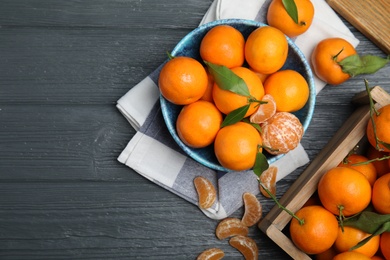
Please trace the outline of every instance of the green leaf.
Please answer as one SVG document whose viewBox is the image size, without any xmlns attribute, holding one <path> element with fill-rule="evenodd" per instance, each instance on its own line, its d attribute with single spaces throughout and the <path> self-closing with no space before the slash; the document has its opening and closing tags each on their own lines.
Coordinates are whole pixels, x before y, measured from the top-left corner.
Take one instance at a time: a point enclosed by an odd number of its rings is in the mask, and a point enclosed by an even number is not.
<svg viewBox="0 0 390 260">
<path fill-rule="evenodd" d="M 260 152 L 259 151 L 256 155 L 255 163 L 253 169 L 254 173 L 259 177 L 263 172 L 269 168 L 269 165 L 267 160 L 264 154 Z"/>
<path fill-rule="evenodd" d="M 250 93 L 248 88 L 244 80 L 240 77 L 235 74 L 228 68 L 226 66 L 218 65 L 205 61 L 204 60 L 205 63 L 208 67 L 209 72 L 211 73 L 214 78 L 215 83 L 222 89 L 230 91 L 240 95 L 246 96 L 250 96 Z"/>
<path fill-rule="evenodd" d="M 297 7 L 294 0 L 282 0 L 282 2 L 286 10 L 289 15 L 293 20 L 297 25 L 298 23 L 298 12 Z"/>
<path fill-rule="evenodd" d="M 226 126 L 231 125 L 238 122 L 242 120 L 247 112 L 250 106 L 250 104 L 248 104 L 234 110 L 227 115 L 221 125 L 221 128 Z"/>
<path fill-rule="evenodd" d="M 243 122 L 247 123 L 251 125 L 260 133 L 262 133 L 262 129 L 260 125 L 255 123 L 250 122 L 249 118 L 247 117 L 245 118 L 243 118 L 242 121 Z"/>
<path fill-rule="evenodd" d="M 384 67 L 390 60 L 390 55 L 386 58 L 382 58 L 377 56 L 370 55 L 360 56 L 357 54 L 349 56 L 337 63 L 342 67 L 342 71 L 353 77 L 362 74 L 372 74 L 376 72 L 380 69 Z"/>
</svg>

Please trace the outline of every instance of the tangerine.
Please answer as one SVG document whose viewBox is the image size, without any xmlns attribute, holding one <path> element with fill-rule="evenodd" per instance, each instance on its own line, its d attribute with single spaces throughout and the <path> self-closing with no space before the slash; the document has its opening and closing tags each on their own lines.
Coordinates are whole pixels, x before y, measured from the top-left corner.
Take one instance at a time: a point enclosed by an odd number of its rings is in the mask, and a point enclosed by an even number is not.
<svg viewBox="0 0 390 260">
<path fill-rule="evenodd" d="M 212 91 L 214 83 L 214 81 L 213 76 L 209 73 L 207 71 L 208 81 L 208 82 L 206 90 L 200 99 L 203 100 L 213 103 Z"/>
<path fill-rule="evenodd" d="M 374 184 L 373 186 L 372 195 L 372 203 L 376 211 L 382 214 L 390 214 L 390 172 L 386 174 L 385 174 L 377 179 Z"/>
<path fill-rule="evenodd" d="M 276 104 L 276 110 L 280 112 L 294 112 L 304 107 L 309 97 L 310 92 L 308 83 L 302 75 L 296 71 L 292 70 L 281 70 L 270 75 L 266 80 L 264 84 L 264 89 L 266 94 L 272 95 L 275 100 Z"/>
<path fill-rule="evenodd" d="M 262 151 L 261 145 L 262 141 L 260 134 L 252 125 L 242 122 L 237 123 L 221 128 L 218 132 L 214 142 L 214 149 L 216 157 L 221 165 L 226 168 L 237 171 L 247 170 L 253 167 L 255 162 L 257 153 Z"/>
<path fill-rule="evenodd" d="M 358 171 L 365 175 L 369 182 L 372 187 L 374 183 L 377 178 L 377 172 L 375 167 L 373 163 L 368 162 L 366 162 L 370 160 L 366 157 L 362 155 L 354 154 L 350 154 L 337 166 L 342 167 L 349 167 Z M 363 163 L 365 164 L 355 165 L 356 164 L 360 164 L 358 163 Z"/>
<path fill-rule="evenodd" d="M 335 167 L 326 172 L 321 178 L 318 184 L 318 194 L 321 202 L 324 207 L 335 215 L 350 216 L 360 212 L 368 206 L 371 200 L 371 185 L 365 176 L 356 170 L 345 167 Z"/>
<path fill-rule="evenodd" d="M 380 235 L 380 250 L 382 254 L 386 259 L 390 259 L 390 232 L 385 232 Z"/>
<path fill-rule="evenodd" d="M 262 206 L 257 198 L 254 194 L 247 192 L 246 191 L 243 195 L 244 207 L 245 209 L 244 214 L 241 220 L 243 224 L 249 227 L 254 225 L 261 219 L 262 215 Z"/>
<path fill-rule="evenodd" d="M 376 160 L 371 163 L 375 166 L 377 173 L 377 177 L 379 177 L 385 174 L 390 172 L 390 159 L 386 159 L 388 160 Z M 367 156 L 367 158 L 371 160 L 381 158 L 385 156 L 389 156 L 389 153 L 384 153 L 386 152 L 376 150 L 373 146 L 369 145 L 366 156 Z"/>
<path fill-rule="evenodd" d="M 265 94 L 261 100 L 263 102 L 267 102 L 265 103 L 259 104 L 257 109 L 256 110 L 250 117 L 250 122 L 253 123 L 259 124 L 264 122 L 273 116 L 276 112 L 276 103 L 274 98 L 269 94 Z"/>
<path fill-rule="evenodd" d="M 254 70 L 261 73 L 266 74 L 270 74 L 275 72 L 279 70 L 284 64 L 287 58 L 288 52 L 288 42 L 285 35 L 278 29 L 270 26 L 266 26 L 255 29 L 253 32 L 251 32 L 246 41 L 245 46 L 245 58 L 250 67 Z"/>
<path fill-rule="evenodd" d="M 390 137 L 389 133 L 390 125 L 390 104 L 377 110 L 378 113 L 373 113 L 372 117 L 369 121 L 367 126 L 366 135 L 371 145 L 375 147 L 378 151 L 390 152 Z M 382 143 L 382 142 L 386 143 L 387 147 Z M 373 125 L 375 125 L 375 131 Z M 377 142 L 378 139 L 378 144 Z"/>
<path fill-rule="evenodd" d="M 198 148 L 205 147 L 213 143 L 221 124 L 223 120 L 222 114 L 220 112 L 215 106 L 215 105 L 209 102 L 201 100 L 197 101 L 183 107 L 178 116 L 176 123 L 176 127 L 177 133 L 180 139 L 187 145 L 191 147 Z"/>
<path fill-rule="evenodd" d="M 214 186 L 209 179 L 206 178 L 202 176 L 197 176 L 194 180 L 194 185 L 198 195 L 198 204 L 200 208 L 205 209 L 210 208 L 214 203 L 216 199 L 216 190 Z"/>
<path fill-rule="evenodd" d="M 343 72 L 342 67 L 337 63 L 341 61 L 346 57 L 357 54 L 354 46 L 344 39 L 340 38 L 328 38 L 319 42 L 314 49 L 311 55 L 311 61 L 313 70 L 317 77 L 329 84 L 336 85 L 343 83 L 351 77 L 348 73 Z"/>
<path fill-rule="evenodd" d="M 291 220 L 289 229 L 292 241 L 301 250 L 308 254 L 319 254 L 331 248 L 336 239 L 338 230 L 338 222 L 333 214 L 321 206 L 315 205 L 300 208 L 295 214 L 299 218 L 305 222 L 302 225 L 295 217 Z"/>
<path fill-rule="evenodd" d="M 371 260 L 371 258 L 361 253 L 352 251 L 348 251 L 346 252 L 340 253 L 336 255 L 333 259 L 334 260 Z"/>
<path fill-rule="evenodd" d="M 225 66 L 229 68 L 237 67 L 243 65 L 244 61 L 244 52 L 245 40 L 243 36 L 240 31 L 233 27 L 229 25 L 217 25 L 207 32 L 203 38 L 200 45 L 200 55 L 203 60 L 216 64 Z"/>
<path fill-rule="evenodd" d="M 269 168 L 261 173 L 260 178 L 260 183 L 263 185 L 259 185 L 260 191 L 265 197 L 270 198 L 271 198 L 271 196 L 264 188 L 264 187 L 274 196 L 276 196 L 276 180 L 278 169 L 276 166 L 269 166 Z"/>
<path fill-rule="evenodd" d="M 190 57 L 175 57 L 164 64 L 159 75 L 158 83 L 161 94 L 169 101 L 178 105 L 184 105 L 192 103 L 200 99 L 206 90 L 208 82 L 207 74 L 206 70 L 200 62 Z"/>
<path fill-rule="evenodd" d="M 298 14 L 298 24 L 293 20 L 287 12 L 282 0 L 273 0 L 269 6 L 267 14 L 267 21 L 269 25 L 277 28 L 283 32 L 283 33 L 292 38 L 302 34 L 308 30 L 312 23 L 314 15 L 314 7 L 310 0 L 296 0 L 294 1 L 296 5 Z"/>
<path fill-rule="evenodd" d="M 353 246 L 357 245 L 361 241 L 371 235 L 363 231 L 353 227 L 346 226 L 342 228 L 339 227 L 338 235 L 335 242 L 334 246 L 339 252 L 343 252 L 350 251 Z M 362 246 L 358 248 L 353 250 L 353 251 L 361 253 L 369 257 L 373 257 L 379 248 L 380 239 L 379 235 L 372 237 L 369 241 Z"/>
<path fill-rule="evenodd" d="M 294 114 L 287 112 L 277 112 L 277 113 L 261 125 L 262 129 L 262 136 L 264 148 L 271 154 L 281 154 L 286 153 L 291 150 L 297 147 L 301 140 L 304 132 L 303 126 L 299 120 Z"/>
<path fill-rule="evenodd" d="M 256 102 L 249 102 L 249 97 L 240 95 L 230 91 L 222 89 L 215 83 L 213 87 L 213 99 L 215 104 L 220 111 L 225 114 L 228 114 L 234 110 L 243 106 L 250 104 L 250 106 L 245 116 L 246 117 L 252 114 L 256 111 L 258 103 Z M 243 79 L 247 86 L 251 97 L 257 100 L 261 100 L 264 95 L 264 90 L 263 85 L 261 81 L 257 75 L 252 71 L 247 68 L 243 67 L 236 67 L 231 69 L 233 73 Z"/>
</svg>

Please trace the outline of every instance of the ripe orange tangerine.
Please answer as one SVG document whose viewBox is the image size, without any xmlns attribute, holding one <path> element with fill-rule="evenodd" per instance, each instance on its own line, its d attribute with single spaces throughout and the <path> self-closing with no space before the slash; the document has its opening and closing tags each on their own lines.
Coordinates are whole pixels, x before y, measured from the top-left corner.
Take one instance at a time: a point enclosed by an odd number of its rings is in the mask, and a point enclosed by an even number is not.
<svg viewBox="0 0 390 260">
<path fill-rule="evenodd" d="M 278 29 L 274 27 L 269 26 L 265 26 L 256 29 L 249 35 L 245 44 L 245 58 L 251 68 L 256 71 L 265 74 L 270 74 L 275 72 L 279 70 L 284 64 L 287 58 L 288 52 L 288 43 L 285 35 Z"/>
<path fill-rule="evenodd" d="M 213 143 L 221 124 L 223 119 L 222 115 L 215 105 L 209 102 L 201 100 L 197 101 L 183 107 L 178 116 L 176 123 L 176 128 L 179 138 L 187 145 L 191 147 L 198 148 L 205 147 Z"/>
<path fill-rule="evenodd" d="M 310 0 L 296 0 L 294 1 L 296 5 L 298 14 L 298 24 L 293 20 L 287 12 L 281 0 L 273 0 L 269 6 L 267 14 L 267 21 L 269 25 L 277 28 L 283 32 L 283 33 L 292 38 L 302 34 L 308 30 L 311 26 L 314 15 L 314 6 Z"/>
<path fill-rule="evenodd" d="M 375 137 L 381 142 L 386 142 L 390 147 L 390 130 L 389 132 L 390 126 L 390 105 L 387 105 L 377 110 L 378 114 L 373 113 L 372 121 L 370 118 L 367 127 L 366 134 L 369 141 L 372 146 L 376 147 L 379 151 L 390 152 L 390 148 L 387 147 L 381 143 L 377 143 Z M 374 130 L 373 121 L 375 125 L 375 133 Z"/>
<path fill-rule="evenodd" d="M 217 84 L 214 84 L 213 89 L 213 99 L 215 104 L 220 111 L 225 114 L 228 114 L 234 110 L 243 106 L 249 104 L 249 97 L 240 95 L 224 89 L 219 87 Z M 243 79 L 247 86 L 250 94 L 253 98 L 257 100 L 261 100 L 264 95 L 264 90 L 263 85 L 261 81 L 257 75 L 252 71 L 247 68 L 243 67 L 236 67 L 231 69 L 234 74 Z M 254 113 L 257 109 L 258 103 L 252 102 L 245 116 L 246 117 Z"/>
<path fill-rule="evenodd" d="M 245 40 L 243 36 L 240 31 L 229 25 L 219 25 L 214 27 L 209 31 L 206 34 L 203 38 L 200 45 L 200 54 L 203 60 L 216 64 L 225 66 L 229 68 L 237 67 L 243 65 L 244 61 L 244 52 Z"/>
<path fill-rule="evenodd" d="M 371 162 L 367 162 L 370 160 L 368 158 L 362 155 L 354 154 L 352 154 L 348 156 L 337 166 L 342 167 L 349 167 L 354 169 L 362 173 L 369 181 L 372 187 L 374 183 L 377 178 L 377 172 L 375 167 Z M 365 164 L 355 165 L 359 163 L 363 163 Z"/>
<path fill-rule="evenodd" d="M 385 174 L 377 179 L 374 184 L 373 186 L 372 197 L 372 203 L 376 211 L 382 214 L 390 214 L 390 172 L 386 174 Z"/>
</svg>

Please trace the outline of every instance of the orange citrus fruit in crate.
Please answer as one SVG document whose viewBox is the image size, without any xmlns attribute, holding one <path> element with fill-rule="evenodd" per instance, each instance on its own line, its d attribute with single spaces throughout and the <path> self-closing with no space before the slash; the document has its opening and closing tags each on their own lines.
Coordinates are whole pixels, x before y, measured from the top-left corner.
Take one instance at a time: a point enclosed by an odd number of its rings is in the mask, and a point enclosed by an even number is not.
<svg viewBox="0 0 390 260">
<path fill-rule="evenodd" d="M 292 219 L 290 223 L 290 235 L 293 242 L 298 248 L 308 254 L 319 254 L 329 249 L 334 243 L 336 239 L 338 231 L 338 223 L 334 215 L 323 207 L 316 205 L 301 208 L 294 214 L 300 219 L 304 221 L 301 223 L 295 218 Z"/>
<path fill-rule="evenodd" d="M 362 155 L 355 154 L 351 154 L 346 157 L 338 166 L 341 167 L 348 167 L 356 170 L 360 172 L 364 175 L 365 175 L 369 182 L 372 187 L 374 183 L 377 178 L 377 172 L 375 167 L 373 163 L 368 162 L 366 162 L 370 160 L 366 157 Z M 359 165 L 355 165 L 359 163 L 363 163 Z"/>
<path fill-rule="evenodd" d="M 222 114 L 215 106 L 215 105 L 209 102 L 201 100 L 197 101 L 183 107 L 178 116 L 176 123 L 176 127 L 178 135 L 183 142 L 187 145 L 191 147 L 198 148 L 205 147 L 213 143 L 221 124 L 223 120 Z"/>
<path fill-rule="evenodd" d="M 321 178 L 318 184 L 318 194 L 321 202 L 324 207 L 335 215 L 350 216 L 358 213 L 365 209 L 369 204 L 371 200 L 371 185 L 365 176 L 356 170 L 345 167 L 335 167 L 326 172 Z"/>
<path fill-rule="evenodd" d="M 161 94 L 168 100 L 173 103 L 179 105 L 184 105 L 189 104 L 198 100 L 202 97 L 207 87 L 208 79 L 206 70 L 200 62 L 190 57 L 176 57 L 168 61 L 162 68 L 159 77 L 158 83 Z"/>
<path fill-rule="evenodd" d="M 245 46 L 245 57 L 247 62 L 252 69 L 261 73 L 266 74 L 270 74 L 275 72 L 279 70 L 284 64 L 287 58 L 288 52 L 288 43 L 286 37 L 280 30 L 273 27 L 268 26 L 264 26 L 256 29 L 249 35 L 246 41 Z"/>
<path fill-rule="evenodd" d="M 378 150 L 386 152 L 390 152 L 390 105 L 387 105 L 377 110 L 378 113 L 373 113 L 373 114 L 368 123 L 366 133 L 368 139 L 371 145 L 375 147 Z M 375 130 L 373 129 L 375 124 Z M 385 142 L 387 146 L 383 144 Z"/>
<path fill-rule="evenodd" d="M 380 239 L 380 250 L 383 255 L 386 259 L 390 259 L 390 232 L 385 232 L 381 234 Z"/>
<path fill-rule="evenodd" d="M 274 99 L 276 103 L 276 110 L 280 112 L 294 112 L 304 107 L 309 97 L 309 87 L 307 82 L 301 74 L 296 71 L 292 70 L 281 70 L 270 75 L 265 81 L 264 85 L 264 89 L 266 94 L 270 94 Z"/>
<path fill-rule="evenodd" d="M 225 66 L 231 68 L 242 66 L 244 62 L 244 50 L 245 40 L 243 36 L 240 31 L 229 25 L 219 25 L 214 27 L 209 31 L 206 34 L 203 38 L 200 45 L 200 54 L 203 60 L 216 64 Z"/>
<path fill-rule="evenodd" d="M 336 249 L 340 252 L 345 252 L 350 250 L 354 246 L 367 237 L 371 235 L 354 227 L 344 226 L 343 230 L 339 227 L 338 235 L 334 245 Z M 380 238 L 381 237 L 378 235 L 371 238 L 367 243 L 362 246 L 358 248 L 353 250 L 354 251 L 361 253 L 369 257 L 373 257 L 379 248 Z"/>
<path fill-rule="evenodd" d="M 382 214 L 390 214 L 390 172 L 378 178 L 375 182 L 373 187 L 372 198 L 372 203 L 376 211 Z"/>
<path fill-rule="evenodd" d="M 215 104 L 220 111 L 225 114 L 228 114 L 234 110 L 248 104 L 248 97 L 237 94 L 228 90 L 224 90 L 216 84 L 214 84 L 213 91 L 213 99 Z M 260 100 L 264 95 L 264 90 L 263 85 L 261 81 L 257 75 L 252 71 L 247 68 L 243 67 L 236 67 L 231 69 L 233 73 L 239 77 L 244 81 L 248 88 L 250 94 L 254 99 Z M 258 103 L 252 102 L 245 116 L 246 117 L 254 113 L 257 108 Z"/>
<path fill-rule="evenodd" d="M 226 168 L 238 171 L 247 170 L 253 167 L 258 152 L 262 152 L 262 148 L 258 148 L 262 145 L 262 140 L 258 131 L 250 124 L 242 122 L 237 123 L 221 128 L 217 134 L 214 143 L 214 149 L 216 157 L 222 166 Z"/>
<path fill-rule="evenodd" d="M 302 34 L 308 30 L 312 23 L 314 15 L 314 7 L 310 0 L 294 0 L 297 10 L 297 16 L 298 22 L 294 21 L 288 13 L 282 1 L 283 0 L 273 0 L 270 4 L 267 13 L 267 21 L 269 25 L 277 28 L 283 32 L 283 33 L 292 38 Z"/>
<path fill-rule="evenodd" d="M 287 112 L 277 112 L 275 115 L 262 124 L 262 134 L 263 144 L 265 148 L 269 153 L 274 154 L 279 154 L 286 153 L 291 150 L 297 147 L 302 137 L 304 132 L 303 127 L 301 123 L 297 117 L 291 113 Z"/>
<path fill-rule="evenodd" d="M 377 177 L 379 177 L 385 174 L 390 172 L 390 159 L 386 159 L 388 160 L 377 160 L 372 162 L 372 163 L 376 169 L 377 173 Z M 390 154 L 388 153 L 376 150 L 373 146 L 370 145 L 368 148 L 367 155 L 366 153 L 367 158 L 371 160 L 374 159 L 381 158 Z"/>
<path fill-rule="evenodd" d="M 356 50 L 349 42 L 344 39 L 340 38 L 328 38 L 319 42 L 314 49 L 311 55 L 311 62 L 313 70 L 317 77 L 329 84 L 337 85 L 342 83 L 349 79 L 350 75 L 344 72 L 343 71 L 341 66 L 337 62 L 341 61 L 345 58 L 352 55 L 357 54 Z"/>
<path fill-rule="evenodd" d="M 352 251 L 348 251 L 336 255 L 333 259 L 334 260 L 371 260 L 371 258 L 361 253 L 356 252 Z"/>
</svg>

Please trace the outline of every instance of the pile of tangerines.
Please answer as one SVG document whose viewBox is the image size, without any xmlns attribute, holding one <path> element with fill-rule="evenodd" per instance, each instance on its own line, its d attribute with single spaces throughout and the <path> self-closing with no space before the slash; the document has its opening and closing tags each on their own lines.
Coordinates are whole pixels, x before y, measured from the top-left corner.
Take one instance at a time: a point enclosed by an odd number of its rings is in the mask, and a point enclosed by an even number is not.
<svg viewBox="0 0 390 260">
<path fill-rule="evenodd" d="M 239 171 L 252 168 L 255 162 L 256 156 L 263 148 L 272 154 L 278 154 L 285 153 L 295 148 L 301 140 L 303 133 L 303 126 L 297 117 L 292 113 L 302 108 L 307 102 L 309 95 L 309 87 L 307 82 L 301 74 L 294 70 L 280 70 L 286 61 L 289 47 L 285 35 L 279 30 L 270 26 L 259 27 L 251 33 L 246 40 L 240 31 L 229 25 L 217 25 L 207 32 L 200 43 L 200 55 L 204 64 L 190 57 L 175 57 L 169 60 L 162 68 L 159 79 L 159 87 L 162 95 L 169 101 L 183 107 L 176 121 L 176 128 L 179 138 L 187 145 L 194 148 L 201 148 L 214 144 L 215 155 L 222 166 L 229 169 Z"/>
<path fill-rule="evenodd" d="M 309 254 L 316 255 L 316 259 L 390 259 L 390 137 L 389 133 L 390 125 L 390 105 L 386 105 L 378 110 L 374 110 L 372 116 L 367 125 L 366 134 L 369 144 L 366 154 L 351 153 L 336 167 L 329 170 L 322 176 L 318 184 L 317 192 L 295 215 L 290 224 L 290 236 L 295 245 L 303 251 Z"/>
</svg>

